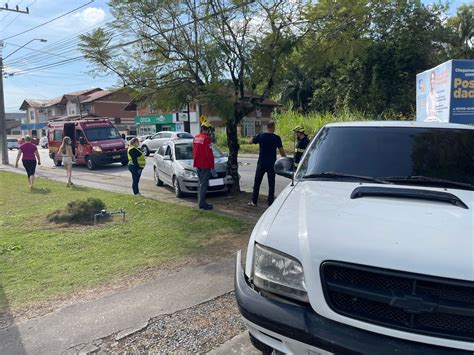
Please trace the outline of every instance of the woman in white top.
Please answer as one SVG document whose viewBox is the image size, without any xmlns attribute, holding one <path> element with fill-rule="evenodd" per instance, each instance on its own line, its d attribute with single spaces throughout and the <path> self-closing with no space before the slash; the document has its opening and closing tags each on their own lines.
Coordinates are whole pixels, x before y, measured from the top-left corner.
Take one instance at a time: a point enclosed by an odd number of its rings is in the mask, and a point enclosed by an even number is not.
<svg viewBox="0 0 474 355">
<path fill-rule="evenodd" d="M 72 145 L 71 146 L 72 141 L 70 137 L 66 136 L 65 136 L 59 149 L 59 153 L 62 157 L 62 162 L 64 165 L 66 169 L 68 181 L 67 183 L 67 187 L 69 187 L 73 185 L 72 180 L 71 182 L 72 172 L 72 164 L 74 160 L 75 162 L 75 157 L 73 152 Z"/>
</svg>

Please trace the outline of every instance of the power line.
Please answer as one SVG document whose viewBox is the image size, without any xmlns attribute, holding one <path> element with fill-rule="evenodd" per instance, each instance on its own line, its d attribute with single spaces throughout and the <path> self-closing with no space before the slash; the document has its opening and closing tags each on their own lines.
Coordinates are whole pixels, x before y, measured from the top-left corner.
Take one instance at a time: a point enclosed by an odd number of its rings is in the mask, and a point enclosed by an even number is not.
<svg viewBox="0 0 474 355">
<path fill-rule="evenodd" d="M 2 39 L 1 41 L 7 40 L 21 35 L 25 33 L 29 32 L 45 25 L 57 20 L 58 19 L 66 16 L 84 7 L 89 5 L 95 1 L 96 0 L 90 0 L 89 2 L 78 7 L 68 12 L 63 14 L 43 23 L 26 30 L 19 33 Z"/>
<path fill-rule="evenodd" d="M 4 32 L 21 14 L 22 13 L 19 13 L 6 25 L 0 30 L 0 32 Z M 33 2 L 28 5 L 27 4 L 27 8 L 31 7 L 33 5 L 38 1 L 36 0 L 33 1 Z M 17 4 L 19 5 L 24 1 L 22 0 Z M 5 20 L 6 16 L 2 19 L 2 23 Z M 11 14 L 11 12 L 8 12 L 8 14 Z"/>
</svg>

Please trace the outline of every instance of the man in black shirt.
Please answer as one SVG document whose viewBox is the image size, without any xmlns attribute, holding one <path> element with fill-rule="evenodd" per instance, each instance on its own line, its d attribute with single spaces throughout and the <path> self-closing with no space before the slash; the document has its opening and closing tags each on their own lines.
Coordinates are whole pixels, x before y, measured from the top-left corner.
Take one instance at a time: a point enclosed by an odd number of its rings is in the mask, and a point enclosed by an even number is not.
<svg viewBox="0 0 474 355">
<path fill-rule="evenodd" d="M 295 149 L 294 160 L 294 166 L 295 170 L 296 170 L 304 152 L 310 142 L 310 141 L 305 133 L 304 127 L 302 126 L 297 126 L 292 130 L 294 131 L 296 136 L 297 142 Z"/>
<path fill-rule="evenodd" d="M 276 150 L 278 149 L 281 156 L 284 157 L 286 156 L 281 139 L 278 135 L 274 134 L 275 126 L 274 122 L 270 121 L 267 126 L 267 131 L 269 132 L 259 134 L 251 139 L 249 143 L 259 144 L 259 155 L 254 183 L 252 200 L 248 205 L 257 206 L 260 187 L 265 172 L 267 175 L 269 187 L 268 198 L 268 207 L 274 202 L 275 180 L 274 164 L 277 156 Z"/>
</svg>

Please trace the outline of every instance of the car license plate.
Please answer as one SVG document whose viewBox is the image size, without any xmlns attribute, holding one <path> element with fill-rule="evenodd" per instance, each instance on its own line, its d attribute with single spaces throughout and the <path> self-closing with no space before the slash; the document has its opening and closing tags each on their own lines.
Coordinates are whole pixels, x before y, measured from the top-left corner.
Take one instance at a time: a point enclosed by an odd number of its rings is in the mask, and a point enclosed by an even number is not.
<svg viewBox="0 0 474 355">
<path fill-rule="evenodd" d="M 119 159 L 122 157 L 119 155 L 115 155 L 114 154 L 113 159 Z"/>
<path fill-rule="evenodd" d="M 209 186 L 211 187 L 215 186 L 219 186 L 224 185 L 224 179 L 222 178 L 218 178 L 220 179 L 213 179 L 209 180 Z"/>
</svg>

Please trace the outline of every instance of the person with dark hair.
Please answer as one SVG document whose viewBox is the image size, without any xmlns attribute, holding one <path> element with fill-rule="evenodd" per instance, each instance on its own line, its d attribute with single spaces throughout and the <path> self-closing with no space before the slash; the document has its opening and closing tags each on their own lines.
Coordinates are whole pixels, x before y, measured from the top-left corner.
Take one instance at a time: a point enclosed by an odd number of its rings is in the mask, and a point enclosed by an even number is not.
<svg viewBox="0 0 474 355">
<path fill-rule="evenodd" d="M 305 130 L 303 126 L 297 125 L 293 130 L 297 143 L 295 147 L 294 164 L 294 169 L 296 170 L 304 152 L 310 142 L 307 135 L 305 134 Z"/>
<path fill-rule="evenodd" d="M 193 166 L 197 168 L 198 182 L 198 203 L 199 209 L 208 210 L 212 210 L 214 207 L 206 202 L 206 195 L 210 178 L 214 171 L 214 166 L 215 162 L 212 147 L 210 132 L 212 127 L 211 123 L 206 120 L 201 124 L 201 133 L 196 136 L 193 141 L 193 157 L 194 161 Z"/>
<path fill-rule="evenodd" d="M 275 125 L 273 121 L 267 123 L 267 132 L 258 134 L 248 141 L 253 144 L 259 144 L 259 156 L 254 181 L 252 201 L 247 204 L 253 206 L 257 206 L 260 187 L 264 175 L 267 174 L 269 188 L 268 195 L 268 207 L 274 202 L 275 180 L 275 175 L 274 166 L 277 155 L 277 149 L 282 157 L 286 156 L 280 136 L 279 136 L 274 133 L 275 129 Z"/>
<path fill-rule="evenodd" d="M 128 168 L 132 175 L 132 188 L 134 195 L 141 195 L 139 191 L 139 183 L 142 172 L 146 165 L 145 157 L 143 152 L 138 148 L 139 142 L 138 138 L 135 137 L 130 140 L 129 144 L 128 153 L 128 158 L 129 162 L 128 164 Z"/>
<path fill-rule="evenodd" d="M 37 146 L 32 143 L 32 138 L 27 135 L 24 143 L 20 145 L 16 159 L 15 168 L 18 168 L 18 164 L 21 157 L 22 157 L 22 162 L 27 174 L 30 189 L 33 189 L 34 185 L 35 173 L 37 165 L 41 165 L 40 156 L 38 152 Z"/>
</svg>

